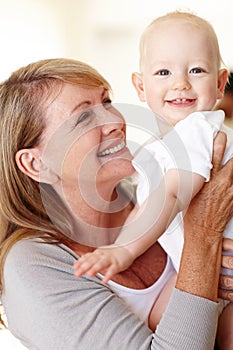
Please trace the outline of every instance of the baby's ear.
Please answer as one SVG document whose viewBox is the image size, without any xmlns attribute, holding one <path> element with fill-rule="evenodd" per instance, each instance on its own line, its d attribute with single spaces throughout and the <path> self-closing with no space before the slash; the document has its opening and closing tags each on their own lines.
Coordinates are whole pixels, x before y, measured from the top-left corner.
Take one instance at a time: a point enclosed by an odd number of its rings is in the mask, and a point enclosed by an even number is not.
<svg viewBox="0 0 233 350">
<path fill-rule="evenodd" d="M 227 83 L 228 76 L 228 72 L 227 69 L 224 68 L 219 70 L 218 81 L 218 82 L 217 99 L 221 99 L 223 97 L 226 83 Z"/>
<path fill-rule="evenodd" d="M 38 182 L 42 182 L 50 184 L 54 183 L 58 180 L 58 176 L 53 173 L 48 167 L 44 165 L 36 149 L 20 149 L 16 154 L 15 158 L 18 168 L 25 174 L 34 180 Z"/>
<path fill-rule="evenodd" d="M 143 78 L 141 73 L 134 72 L 133 74 L 132 72 L 132 82 L 137 92 L 139 98 L 142 102 L 146 102 L 145 93 L 144 91 Z"/>
</svg>

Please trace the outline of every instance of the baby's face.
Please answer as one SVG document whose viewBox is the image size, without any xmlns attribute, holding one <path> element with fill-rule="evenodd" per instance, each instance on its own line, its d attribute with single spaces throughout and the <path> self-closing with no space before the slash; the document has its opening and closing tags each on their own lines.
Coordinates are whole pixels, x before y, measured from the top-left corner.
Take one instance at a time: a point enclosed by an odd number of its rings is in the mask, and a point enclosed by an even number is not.
<svg viewBox="0 0 233 350">
<path fill-rule="evenodd" d="M 210 34 L 205 28 L 201 28 L 176 19 L 174 19 L 155 24 L 148 32 L 144 44 L 144 48 L 142 53 L 142 76 L 145 100 L 153 111 L 165 118 L 174 125 L 191 113 L 197 111 L 211 110 L 214 106 L 217 99 L 221 97 L 220 89 L 218 60 L 215 46 Z"/>
</svg>

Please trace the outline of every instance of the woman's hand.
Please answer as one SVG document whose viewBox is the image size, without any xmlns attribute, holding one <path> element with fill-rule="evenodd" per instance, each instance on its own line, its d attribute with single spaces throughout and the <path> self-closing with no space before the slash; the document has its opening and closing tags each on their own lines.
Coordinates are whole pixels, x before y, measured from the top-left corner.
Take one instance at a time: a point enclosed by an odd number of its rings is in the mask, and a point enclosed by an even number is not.
<svg viewBox="0 0 233 350">
<path fill-rule="evenodd" d="M 222 239 L 222 234 L 227 223 L 233 215 L 233 159 L 229 160 L 226 165 L 222 167 L 222 160 L 225 149 L 226 139 L 226 135 L 220 131 L 217 136 L 214 143 L 213 162 L 213 168 L 211 177 L 209 182 L 205 184 L 199 193 L 193 199 L 188 209 L 184 219 L 184 246 L 182 258 L 177 280 L 177 288 L 202 297 L 215 301 L 217 301 L 218 293 L 219 276 L 221 263 Z"/>
<path fill-rule="evenodd" d="M 202 228 L 205 235 L 205 239 L 209 238 L 210 240 L 215 238 L 221 238 L 223 232 L 228 222 L 233 215 L 233 159 L 227 162 L 226 166 L 222 166 L 222 161 L 225 149 L 226 135 L 220 131 L 217 136 L 214 143 L 214 149 L 212 161 L 213 165 L 210 181 L 204 185 L 201 191 L 195 196 L 190 205 L 185 218 L 185 223 L 189 225 L 189 229 L 193 228 L 185 232 L 186 237 L 195 234 L 195 226 Z M 202 235 L 200 231 L 198 235 Z M 205 232 L 207 228 L 208 232 Z"/>
<path fill-rule="evenodd" d="M 222 262 L 222 266 L 219 283 L 219 297 L 230 301 L 233 302 L 233 240 L 225 238 L 224 240 L 223 238 L 223 245 Z"/>
</svg>

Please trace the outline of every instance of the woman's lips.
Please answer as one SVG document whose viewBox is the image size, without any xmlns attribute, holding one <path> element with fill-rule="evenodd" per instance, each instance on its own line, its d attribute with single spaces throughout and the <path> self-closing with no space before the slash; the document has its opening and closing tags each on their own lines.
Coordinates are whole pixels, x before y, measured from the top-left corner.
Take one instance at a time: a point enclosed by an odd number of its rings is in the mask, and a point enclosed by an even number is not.
<svg viewBox="0 0 233 350">
<path fill-rule="evenodd" d="M 97 154 L 98 157 L 102 157 L 107 156 L 107 155 L 116 153 L 122 150 L 126 145 L 124 140 L 122 141 L 118 144 L 113 147 L 107 149 Z"/>
</svg>

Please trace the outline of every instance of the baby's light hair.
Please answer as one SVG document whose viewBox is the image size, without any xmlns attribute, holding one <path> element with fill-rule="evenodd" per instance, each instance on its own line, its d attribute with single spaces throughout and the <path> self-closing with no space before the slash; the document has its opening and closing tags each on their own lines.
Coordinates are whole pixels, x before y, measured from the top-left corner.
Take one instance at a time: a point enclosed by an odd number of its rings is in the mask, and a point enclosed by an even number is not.
<svg viewBox="0 0 233 350">
<path fill-rule="evenodd" d="M 145 29 L 140 38 L 139 51 L 140 56 L 139 61 L 140 70 L 143 71 L 143 61 L 146 54 L 146 43 L 149 33 L 153 30 L 155 25 L 157 24 L 175 19 L 180 19 L 184 23 L 195 26 L 199 29 L 202 28 L 208 33 L 209 31 L 210 38 L 212 38 L 215 51 L 218 68 L 219 68 L 223 65 L 223 61 L 220 52 L 218 40 L 217 36 L 213 27 L 208 21 L 200 17 L 195 14 L 190 12 L 178 11 L 173 11 L 175 12 L 170 12 L 153 20 Z"/>
</svg>

